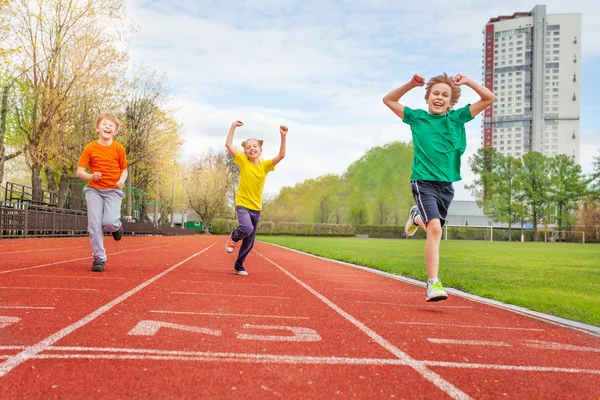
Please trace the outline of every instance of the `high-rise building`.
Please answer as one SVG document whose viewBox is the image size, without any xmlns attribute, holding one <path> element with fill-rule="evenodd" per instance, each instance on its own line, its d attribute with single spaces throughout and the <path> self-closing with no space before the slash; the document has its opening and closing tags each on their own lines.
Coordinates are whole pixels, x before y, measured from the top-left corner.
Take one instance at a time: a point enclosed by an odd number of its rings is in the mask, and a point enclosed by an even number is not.
<svg viewBox="0 0 600 400">
<path fill-rule="evenodd" d="M 529 12 L 517 12 L 510 16 L 501 16 L 490 19 L 484 28 L 483 59 L 483 84 L 496 95 L 497 101 L 485 110 L 482 125 L 482 141 L 484 147 L 492 146 L 502 154 L 519 157 L 530 151 L 536 151 L 550 157 L 564 153 L 579 163 L 580 147 L 580 114 L 581 13 L 547 14 L 545 5 L 537 5 Z"/>
</svg>

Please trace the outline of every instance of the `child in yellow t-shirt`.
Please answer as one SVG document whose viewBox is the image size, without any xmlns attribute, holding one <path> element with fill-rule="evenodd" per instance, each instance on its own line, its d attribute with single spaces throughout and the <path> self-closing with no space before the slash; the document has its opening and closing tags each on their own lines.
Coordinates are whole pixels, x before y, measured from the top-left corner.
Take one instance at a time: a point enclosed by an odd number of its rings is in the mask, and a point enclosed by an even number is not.
<svg viewBox="0 0 600 400">
<path fill-rule="evenodd" d="M 278 155 L 270 160 L 260 160 L 262 149 L 263 140 L 249 139 L 241 143 L 244 153 L 238 151 L 233 144 L 233 139 L 236 128 L 243 126 L 243 122 L 236 121 L 231 124 L 226 141 L 226 146 L 231 155 L 234 156 L 234 161 L 240 168 L 240 182 L 235 199 L 236 212 L 239 224 L 232 232 L 226 243 L 226 251 L 232 254 L 238 241 L 243 240 L 234 267 L 235 273 L 244 276 L 248 275 L 243 265 L 246 258 L 253 246 L 262 208 L 262 195 L 266 177 L 269 172 L 274 171 L 274 167 L 285 157 L 286 149 L 286 136 L 289 129 L 285 126 L 280 126 L 281 143 Z"/>
<path fill-rule="evenodd" d="M 107 112 L 97 115 L 96 129 L 98 136 L 98 140 L 88 144 L 84 149 L 79 160 L 76 173 L 77 177 L 88 181 L 87 185 L 84 190 L 87 205 L 88 223 L 93 259 L 92 271 L 103 273 L 107 258 L 103 242 L 104 230 L 112 233 L 114 239 L 118 241 L 122 238 L 123 230 L 120 218 L 121 205 L 124 195 L 123 188 L 128 175 L 126 153 L 125 148 L 113 139 L 118 132 L 120 122 L 114 114 Z M 90 167 L 90 174 L 85 170 Z"/>
</svg>

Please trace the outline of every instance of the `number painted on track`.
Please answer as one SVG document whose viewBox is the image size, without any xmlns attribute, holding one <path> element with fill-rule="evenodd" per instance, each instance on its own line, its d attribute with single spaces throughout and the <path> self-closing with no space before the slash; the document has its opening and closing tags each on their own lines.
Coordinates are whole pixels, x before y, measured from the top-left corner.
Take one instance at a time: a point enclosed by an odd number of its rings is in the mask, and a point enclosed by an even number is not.
<svg viewBox="0 0 600 400">
<path fill-rule="evenodd" d="M 12 324 L 16 323 L 22 319 L 18 317 L 8 316 L 0 316 L 0 329 L 3 328 L 4 328 Z"/>
</svg>

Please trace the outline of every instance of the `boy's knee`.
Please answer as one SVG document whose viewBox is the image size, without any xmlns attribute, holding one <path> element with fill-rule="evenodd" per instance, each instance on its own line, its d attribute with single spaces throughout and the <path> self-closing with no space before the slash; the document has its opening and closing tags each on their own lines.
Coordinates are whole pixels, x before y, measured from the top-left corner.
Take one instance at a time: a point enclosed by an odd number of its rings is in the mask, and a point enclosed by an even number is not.
<svg viewBox="0 0 600 400">
<path fill-rule="evenodd" d="M 443 232 L 442 227 L 439 220 L 435 218 L 435 220 L 430 221 L 428 225 L 427 226 L 427 235 L 430 235 L 436 237 L 441 237 L 441 236 Z"/>
</svg>

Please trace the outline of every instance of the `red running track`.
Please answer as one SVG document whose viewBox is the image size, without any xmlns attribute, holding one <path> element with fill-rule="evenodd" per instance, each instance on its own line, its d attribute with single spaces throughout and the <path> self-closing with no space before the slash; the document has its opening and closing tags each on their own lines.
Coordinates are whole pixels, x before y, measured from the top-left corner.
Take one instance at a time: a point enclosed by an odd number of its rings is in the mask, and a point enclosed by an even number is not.
<svg viewBox="0 0 600 400">
<path fill-rule="evenodd" d="M 552 323 L 457 295 L 441 303 L 425 303 L 423 287 L 384 275 L 258 242 L 245 263 L 250 276 L 244 277 L 233 274 L 234 254 L 224 252 L 224 236 L 162 237 L 126 237 L 118 243 L 106 236 L 109 259 L 104 273 L 92 273 L 88 238 L 0 240 L 0 399 L 82 399 L 267 398 L 304 399 L 356 398 L 559 399 L 600 399 L 600 336 Z"/>
</svg>

